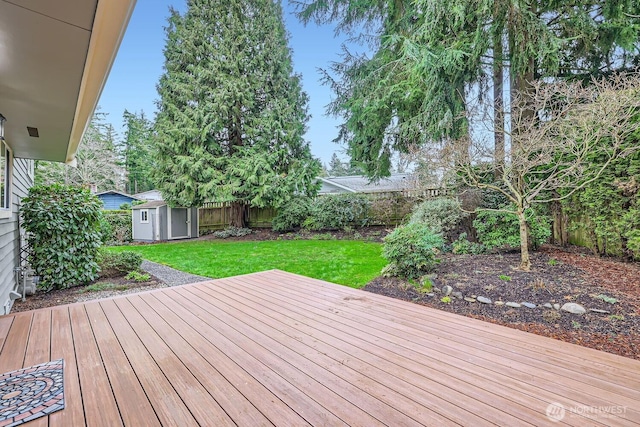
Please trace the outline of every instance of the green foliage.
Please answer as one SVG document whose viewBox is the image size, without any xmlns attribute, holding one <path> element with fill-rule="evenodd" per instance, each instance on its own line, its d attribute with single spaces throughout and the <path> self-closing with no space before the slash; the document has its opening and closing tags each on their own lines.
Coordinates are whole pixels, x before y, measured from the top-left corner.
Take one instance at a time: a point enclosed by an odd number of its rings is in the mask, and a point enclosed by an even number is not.
<svg viewBox="0 0 640 427">
<path fill-rule="evenodd" d="M 362 194 L 345 194 L 329 195 L 318 197 L 311 204 L 308 218 L 303 223 L 304 228 L 311 230 L 333 230 L 342 229 L 352 226 L 362 227 L 367 225 L 370 221 L 369 213 L 370 201 L 366 195 Z"/>
<path fill-rule="evenodd" d="M 436 198 L 425 201 L 415 207 L 411 216 L 410 222 L 415 223 L 422 223 L 430 227 L 434 233 L 443 235 L 446 242 L 452 242 L 460 233 L 461 222 L 468 216 L 468 213 L 462 211 L 461 206 L 459 201 L 451 198 Z"/>
<path fill-rule="evenodd" d="M 117 290 L 124 290 L 128 289 L 128 285 L 119 285 L 106 282 L 108 283 L 97 283 L 89 285 L 82 287 L 78 290 L 78 293 L 98 292 L 102 291 Z"/>
<path fill-rule="evenodd" d="M 360 167 L 352 165 L 350 162 L 342 162 L 338 157 L 336 153 L 333 153 L 328 166 L 326 170 L 328 175 L 333 177 L 346 176 L 362 175 L 364 173 Z"/>
<path fill-rule="evenodd" d="M 106 245 L 119 245 L 128 243 L 132 241 L 132 229 L 131 210 L 109 210 L 107 211 L 103 211 L 101 222 L 102 242 Z"/>
<path fill-rule="evenodd" d="M 278 269 L 343 285 L 360 288 L 378 276 L 385 263 L 381 255 L 382 245 L 377 243 L 359 241 L 339 240 L 222 241 L 218 240 L 192 241 L 147 245 L 137 245 L 130 248 L 118 247 L 109 248 L 110 251 L 134 250 L 148 259 L 186 272 L 212 278 L 228 277 L 273 269 Z"/>
<path fill-rule="evenodd" d="M 618 302 L 618 299 L 602 294 L 600 294 L 595 297 L 595 298 L 599 299 L 605 302 L 610 304 L 614 304 Z"/>
<path fill-rule="evenodd" d="M 23 221 L 22 225 L 27 233 L 30 249 L 29 262 L 41 279 L 41 285 L 45 290 L 62 289 L 90 282 L 97 277 L 98 267 L 96 260 L 98 249 L 101 243 L 100 220 L 102 204 L 98 198 L 86 189 L 78 187 L 55 185 L 35 186 L 31 188 L 27 197 L 22 199 L 21 213 Z"/>
<path fill-rule="evenodd" d="M 152 154 L 152 131 L 153 125 L 151 121 L 145 117 L 144 112 L 133 113 L 126 110 L 123 114 L 123 118 L 126 128 L 121 150 L 127 175 L 127 190 L 130 194 L 142 192 L 150 190 L 154 188 L 151 176 L 154 164 L 154 157 Z"/>
<path fill-rule="evenodd" d="M 232 237 L 240 237 L 248 235 L 252 233 L 252 230 L 249 228 L 241 228 L 232 226 L 220 231 L 217 231 L 212 234 L 215 238 L 224 239 Z"/>
<path fill-rule="evenodd" d="M 328 112 L 344 119 L 339 138 L 347 144 L 351 158 L 365 165 L 367 174 L 381 176 L 389 174 L 390 158 L 395 150 L 404 151 L 412 144 L 427 144 L 432 140 L 454 139 L 466 133 L 466 123 L 463 118 L 466 107 L 465 88 L 473 86 L 486 91 L 494 69 L 503 70 L 507 63 L 515 86 L 538 76 L 559 79 L 583 79 L 636 67 L 639 59 L 640 21 L 639 2 L 592 0 L 514 3 L 506 2 L 458 0 L 437 1 L 429 0 L 386 0 L 378 1 L 314 0 L 299 3 L 299 17 L 305 22 L 336 22 L 336 28 L 368 43 L 368 55 L 352 55 L 348 53 L 326 73 L 325 81 L 335 92 L 334 101 L 328 106 Z"/>
<path fill-rule="evenodd" d="M 455 254 L 481 254 L 486 252 L 486 249 L 484 245 L 469 241 L 466 237 L 467 237 L 466 233 L 462 233 L 452 244 L 452 252 Z"/>
<path fill-rule="evenodd" d="M 416 279 L 423 275 L 432 271 L 440 261 L 437 257 L 440 249 L 444 244 L 442 237 L 434 233 L 427 225 L 420 223 L 411 223 L 397 228 L 391 233 L 384 238 L 383 257 L 390 263 L 386 270 L 387 274 L 403 277 L 411 279 Z"/>
<path fill-rule="evenodd" d="M 303 139 L 308 118 L 308 97 L 302 90 L 300 77 L 294 73 L 280 3 L 269 0 L 191 0 L 184 15 L 173 9 L 166 29 L 165 72 L 158 85 L 159 96 L 155 144 L 158 155 L 154 175 L 165 198 L 171 205 L 194 206 L 209 201 L 240 203 L 258 207 L 279 207 L 295 194 L 314 196 L 318 189 L 316 178 L 320 170 L 320 162 L 311 155 L 309 143 Z M 243 227 L 245 221 L 240 209 L 231 216 L 231 225 Z"/>
<path fill-rule="evenodd" d="M 515 248 L 520 248 L 520 242 L 519 221 L 516 215 L 510 213 L 491 211 L 480 211 L 473 223 L 476 230 L 478 240 L 488 249 Z M 528 209 L 525 213 L 530 232 L 531 243 L 535 249 L 547 241 L 551 234 L 551 230 L 550 219 L 545 215 L 538 214 L 532 209 Z"/>
<path fill-rule="evenodd" d="M 501 280 L 507 282 L 511 281 L 513 279 L 510 276 L 506 275 L 500 275 L 499 278 Z"/>
<path fill-rule="evenodd" d="M 450 296 L 445 296 L 441 298 L 440 301 L 446 304 L 452 303 L 451 302 L 452 300 Z"/>
<path fill-rule="evenodd" d="M 302 197 L 294 197 L 279 208 L 276 216 L 272 221 L 272 227 L 274 231 L 283 232 L 292 231 L 300 228 L 307 217 L 309 216 L 311 203 L 312 203 L 310 199 Z"/>
<path fill-rule="evenodd" d="M 369 211 L 371 219 L 371 223 L 376 225 L 395 226 L 402 222 L 411 212 L 413 201 L 399 193 L 395 193 L 393 194 L 386 194 L 383 196 L 379 196 L 371 197 L 371 206 Z"/>
<path fill-rule="evenodd" d="M 125 277 L 125 279 L 130 280 L 132 280 L 136 282 L 147 282 L 151 279 L 151 275 L 146 273 L 142 273 L 136 270 L 129 272 Z"/>
<path fill-rule="evenodd" d="M 101 278 L 118 277 L 124 276 L 133 271 L 138 271 L 142 262 L 142 256 L 138 253 L 133 251 L 127 250 L 119 252 L 114 252 L 105 250 L 101 250 L 98 257 L 99 269 Z"/>
</svg>

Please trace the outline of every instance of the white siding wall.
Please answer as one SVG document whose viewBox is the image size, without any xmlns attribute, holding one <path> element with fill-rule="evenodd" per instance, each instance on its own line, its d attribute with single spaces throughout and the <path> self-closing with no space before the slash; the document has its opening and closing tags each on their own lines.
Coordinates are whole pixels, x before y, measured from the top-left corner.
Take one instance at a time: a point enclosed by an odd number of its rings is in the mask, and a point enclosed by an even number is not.
<svg viewBox="0 0 640 427">
<path fill-rule="evenodd" d="M 12 303 L 9 297 L 9 293 L 15 284 L 14 269 L 19 264 L 19 256 L 20 236 L 18 219 L 20 199 L 27 195 L 29 188 L 33 185 L 34 171 L 34 161 L 25 159 L 14 159 L 12 171 L 12 213 L 10 218 L 0 220 L 0 315 L 8 313 L 4 312 L 11 307 Z"/>
</svg>

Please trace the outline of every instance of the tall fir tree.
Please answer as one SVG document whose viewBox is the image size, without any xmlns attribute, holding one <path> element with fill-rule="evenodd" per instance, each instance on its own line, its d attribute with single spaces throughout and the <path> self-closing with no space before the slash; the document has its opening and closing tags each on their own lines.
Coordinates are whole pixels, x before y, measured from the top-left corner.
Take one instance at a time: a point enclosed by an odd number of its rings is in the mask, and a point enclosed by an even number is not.
<svg viewBox="0 0 640 427">
<path fill-rule="evenodd" d="M 147 191 L 153 189 L 154 185 L 151 179 L 151 172 L 153 168 L 153 159 L 151 143 L 153 123 L 145 116 L 144 112 L 132 113 L 126 110 L 123 114 L 123 118 L 126 128 L 124 138 L 122 142 L 121 151 L 127 176 L 126 190 L 131 194 Z"/>
<path fill-rule="evenodd" d="M 167 41 L 165 49 L 165 71 L 158 84 L 159 100 L 155 139 L 158 156 L 155 177 L 166 200 L 173 205 L 191 206 L 210 201 L 231 202 L 232 212 L 230 225 L 241 227 L 246 225 L 247 206 L 279 206 L 295 194 L 313 195 L 317 190 L 315 179 L 320 169 L 320 162 L 312 157 L 309 145 L 303 138 L 308 117 L 307 96 L 302 90 L 299 76 L 293 73 L 291 55 L 279 0 L 188 0 L 184 16 L 172 9 L 167 30 Z"/>
</svg>

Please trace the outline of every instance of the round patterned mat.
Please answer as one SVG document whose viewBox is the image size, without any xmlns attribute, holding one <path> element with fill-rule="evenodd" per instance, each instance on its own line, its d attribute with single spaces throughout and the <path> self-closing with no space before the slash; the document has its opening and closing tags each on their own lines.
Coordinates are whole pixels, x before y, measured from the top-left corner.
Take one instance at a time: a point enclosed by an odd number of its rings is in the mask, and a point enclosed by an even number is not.
<svg viewBox="0 0 640 427">
<path fill-rule="evenodd" d="M 16 426 L 64 408 L 63 387 L 63 359 L 54 361 L 7 373 L 0 376 L 0 427 L 11 426 Z"/>
</svg>

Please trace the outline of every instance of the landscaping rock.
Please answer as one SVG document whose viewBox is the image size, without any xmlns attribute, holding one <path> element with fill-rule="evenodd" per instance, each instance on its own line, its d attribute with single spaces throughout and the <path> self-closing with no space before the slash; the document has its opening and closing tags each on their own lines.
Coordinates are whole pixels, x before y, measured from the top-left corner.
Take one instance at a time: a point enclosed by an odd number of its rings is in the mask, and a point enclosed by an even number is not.
<svg viewBox="0 0 640 427">
<path fill-rule="evenodd" d="M 610 312 L 605 310 L 597 309 L 589 309 L 590 313 L 591 312 L 602 314 L 610 314 Z"/>
<path fill-rule="evenodd" d="M 528 308 L 532 309 L 537 307 L 536 304 L 535 304 L 528 302 L 522 302 L 521 305 Z"/>
<path fill-rule="evenodd" d="M 463 295 L 462 292 L 452 292 L 452 296 L 458 299 L 463 299 Z"/>
<path fill-rule="evenodd" d="M 484 304 L 491 304 L 492 302 L 492 300 L 486 297 L 480 296 L 478 298 L 477 296 L 477 301 Z"/>
<path fill-rule="evenodd" d="M 509 302 L 505 303 L 506 306 L 514 308 L 520 308 L 521 306 L 521 304 L 513 302 Z"/>
<path fill-rule="evenodd" d="M 434 297 L 435 295 L 435 293 L 427 293 L 426 296 L 429 297 Z"/>
<path fill-rule="evenodd" d="M 553 307 L 555 310 L 560 310 L 560 304 L 556 303 L 555 304 L 554 302 Z"/>
<path fill-rule="evenodd" d="M 445 295 L 443 296 L 448 296 L 452 293 L 453 289 L 451 286 L 447 285 L 446 285 L 442 287 L 442 293 Z"/>
<path fill-rule="evenodd" d="M 473 303 L 477 301 L 476 300 L 475 298 L 468 297 L 464 297 L 464 299 L 465 301 Z"/>
<path fill-rule="evenodd" d="M 586 313 L 586 309 L 582 306 L 576 303 L 565 303 L 561 308 L 561 310 L 574 314 L 584 314 Z"/>
<path fill-rule="evenodd" d="M 550 304 L 552 303 L 546 303 L 542 306 L 549 309 L 551 309 L 554 307 Z"/>
<path fill-rule="evenodd" d="M 494 304 L 498 306 L 503 306 L 505 303 L 502 301 L 495 301 Z"/>
</svg>

